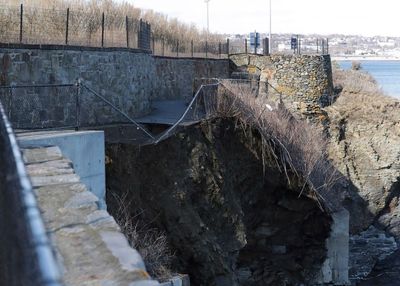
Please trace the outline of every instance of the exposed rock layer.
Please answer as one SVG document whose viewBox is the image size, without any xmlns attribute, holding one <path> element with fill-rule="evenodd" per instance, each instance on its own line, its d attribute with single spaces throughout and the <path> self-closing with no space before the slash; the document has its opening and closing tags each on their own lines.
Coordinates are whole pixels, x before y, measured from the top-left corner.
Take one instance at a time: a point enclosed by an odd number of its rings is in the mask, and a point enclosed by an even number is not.
<svg viewBox="0 0 400 286">
<path fill-rule="evenodd" d="M 326 254 L 325 241 L 329 233 L 331 220 L 327 214 L 320 211 L 315 201 L 304 197 L 297 197 L 302 185 L 292 176 L 292 185 L 288 185 L 286 177 L 277 169 L 273 162 L 266 162 L 264 174 L 260 150 L 260 141 L 255 134 L 245 133 L 231 121 L 218 121 L 192 127 L 157 145 L 139 148 L 132 145 L 122 144 L 115 144 L 107 146 L 107 154 L 111 162 L 107 166 L 107 176 L 108 188 L 120 194 L 127 192 L 137 207 L 143 209 L 142 215 L 169 234 L 170 243 L 175 250 L 178 258 L 176 265 L 179 271 L 190 273 L 192 285 L 248 285 L 293 285 L 310 282 L 319 270 Z M 109 210 L 114 209 L 113 200 L 110 196 L 108 200 Z"/>
</svg>

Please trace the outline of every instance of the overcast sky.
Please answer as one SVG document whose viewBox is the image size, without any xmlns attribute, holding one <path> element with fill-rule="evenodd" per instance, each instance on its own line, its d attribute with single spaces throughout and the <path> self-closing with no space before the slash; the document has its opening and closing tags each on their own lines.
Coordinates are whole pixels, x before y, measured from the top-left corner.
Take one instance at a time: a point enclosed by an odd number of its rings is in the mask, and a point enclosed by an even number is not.
<svg viewBox="0 0 400 286">
<path fill-rule="evenodd" d="M 282 33 L 294 33 L 309 34 L 313 33 L 328 34 L 332 33 L 351 34 L 374 35 L 400 36 L 400 0 L 284 0 L 272 0 L 272 31 Z M 246 33 L 256 30 L 265 33 L 269 28 L 269 0 L 210 0 L 210 30 L 214 32 L 231 33 Z M 200 28 L 206 28 L 206 5 L 204 0 L 126 0 L 139 8 L 150 9 L 164 13 L 188 23 L 194 23 Z"/>
</svg>

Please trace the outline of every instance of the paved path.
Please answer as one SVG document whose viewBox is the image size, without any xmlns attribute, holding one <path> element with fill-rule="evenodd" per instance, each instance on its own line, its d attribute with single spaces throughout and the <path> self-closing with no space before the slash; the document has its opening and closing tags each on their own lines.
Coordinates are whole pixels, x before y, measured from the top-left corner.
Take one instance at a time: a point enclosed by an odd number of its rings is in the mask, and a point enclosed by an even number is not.
<svg viewBox="0 0 400 286">
<path fill-rule="evenodd" d="M 181 100 L 165 100 L 161 101 L 156 101 L 151 104 L 153 109 L 151 113 L 145 116 L 138 118 L 134 118 L 138 123 L 147 124 L 159 124 L 172 125 L 176 123 L 181 117 L 187 109 L 188 105 L 185 101 Z M 197 123 L 202 118 L 194 118 L 194 113 L 201 116 L 203 114 L 199 112 L 193 112 L 192 108 L 185 117 L 181 125 L 188 126 Z"/>
</svg>

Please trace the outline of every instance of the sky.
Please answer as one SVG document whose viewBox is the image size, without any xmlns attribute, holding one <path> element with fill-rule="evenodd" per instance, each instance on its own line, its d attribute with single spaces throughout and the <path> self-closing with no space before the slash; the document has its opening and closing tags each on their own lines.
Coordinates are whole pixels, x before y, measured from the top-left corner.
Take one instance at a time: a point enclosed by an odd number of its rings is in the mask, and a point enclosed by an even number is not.
<svg viewBox="0 0 400 286">
<path fill-rule="evenodd" d="M 380 35 L 385 36 L 400 36 L 400 0 L 285 0 L 272 0 L 272 33 L 278 33 L 311 34 L 315 33 L 322 34 L 330 34 L 334 33 L 363 35 L 368 36 Z M 263 33 L 269 31 L 269 0 L 209 0 L 210 31 L 222 33 L 247 33 L 256 30 Z M 207 28 L 207 12 L 205 0 L 125 0 L 139 7 L 165 13 L 170 17 L 174 17 L 186 23 L 193 23 L 200 28 Z"/>
</svg>

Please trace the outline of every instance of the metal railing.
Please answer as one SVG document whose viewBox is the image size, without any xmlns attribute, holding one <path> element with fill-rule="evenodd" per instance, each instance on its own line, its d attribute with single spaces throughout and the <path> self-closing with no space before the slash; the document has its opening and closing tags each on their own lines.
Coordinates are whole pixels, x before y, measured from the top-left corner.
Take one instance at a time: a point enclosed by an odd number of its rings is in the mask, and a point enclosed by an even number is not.
<svg viewBox="0 0 400 286">
<path fill-rule="evenodd" d="M 54 255 L 52 247 L 49 241 L 30 181 L 28 178 L 19 148 L 16 139 L 1 102 L 0 103 L 0 216 L 0 277 L 1 285 L 14 286 L 38 285 L 51 286 L 57 286 L 62 285 L 60 273 Z"/>
<path fill-rule="evenodd" d="M 23 130 L 30 132 L 35 131 L 69 129 L 87 129 L 113 125 L 130 124 L 143 134 L 146 144 L 156 144 L 174 134 L 179 126 L 208 119 L 217 114 L 216 106 L 218 106 L 218 87 L 222 85 L 221 79 L 202 79 L 193 97 L 182 114 L 169 128 L 162 133 L 157 135 L 151 133 L 144 125 L 139 123 L 125 110 L 129 110 L 129 106 L 117 106 L 111 98 L 107 98 L 107 94 L 101 94 L 78 79 L 77 83 L 53 85 L 55 84 L 9 86 L 0 86 L 0 99 L 7 108 L 8 115 L 16 129 Z M 280 92 L 275 89 L 269 82 L 245 79 L 226 79 L 232 86 L 241 90 L 245 89 L 247 94 L 257 97 L 261 94 L 272 93 L 278 94 L 278 101 L 282 101 Z"/>
</svg>

